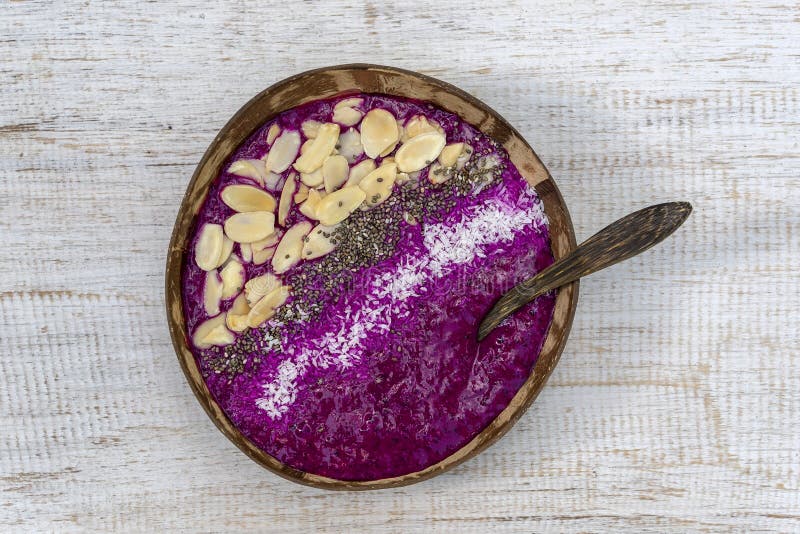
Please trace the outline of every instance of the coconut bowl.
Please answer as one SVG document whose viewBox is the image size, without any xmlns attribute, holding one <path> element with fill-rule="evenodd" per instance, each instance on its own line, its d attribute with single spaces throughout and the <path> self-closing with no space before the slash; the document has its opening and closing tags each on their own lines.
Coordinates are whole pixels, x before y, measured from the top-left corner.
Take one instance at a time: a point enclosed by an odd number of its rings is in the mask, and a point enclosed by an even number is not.
<svg viewBox="0 0 800 534">
<path fill-rule="evenodd" d="M 557 261 L 576 247 L 573 227 L 567 208 L 552 177 L 531 147 L 509 123 L 483 102 L 452 85 L 415 72 L 389 67 L 365 64 L 351 64 L 311 70 L 282 80 L 263 91 L 239 109 L 217 135 L 205 153 L 190 180 L 176 219 L 167 258 L 166 271 L 166 299 L 167 317 L 174 348 L 189 385 L 206 412 L 222 433 L 255 462 L 282 477 L 301 484 L 332 490 L 358 490 L 387 488 L 411 484 L 436 476 L 475 456 L 503 436 L 534 401 L 558 361 L 567 339 L 578 299 L 578 281 L 557 289 L 553 319 L 539 356 L 528 377 L 507 406 L 474 438 L 448 457 L 422 470 L 390 478 L 361 481 L 339 480 L 301 471 L 284 464 L 259 448 L 236 428 L 209 392 L 190 347 L 181 294 L 181 275 L 186 254 L 190 244 L 193 221 L 227 158 L 256 130 L 279 113 L 311 101 L 353 92 L 380 93 L 427 101 L 457 115 L 502 145 L 521 174 L 538 193 L 548 219 L 553 256 Z"/>
</svg>

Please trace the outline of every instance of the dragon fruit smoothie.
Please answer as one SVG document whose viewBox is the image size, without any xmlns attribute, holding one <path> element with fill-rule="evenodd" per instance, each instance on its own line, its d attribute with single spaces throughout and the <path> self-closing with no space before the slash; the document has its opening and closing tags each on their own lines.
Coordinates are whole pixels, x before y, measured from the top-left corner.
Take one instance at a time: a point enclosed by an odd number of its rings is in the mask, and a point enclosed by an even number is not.
<svg viewBox="0 0 800 534">
<path fill-rule="evenodd" d="M 530 374 L 551 324 L 556 295 L 545 294 L 502 323 L 481 344 L 476 341 L 477 325 L 500 294 L 552 263 L 548 228 L 541 201 L 498 145 L 459 117 L 425 102 L 377 94 L 356 94 L 312 102 L 284 112 L 255 132 L 227 161 L 196 218 L 191 246 L 186 253 L 182 277 L 184 314 L 195 358 L 212 396 L 244 436 L 283 463 L 298 470 L 341 480 L 372 480 L 405 475 L 437 463 L 467 444 L 504 409 Z"/>
</svg>

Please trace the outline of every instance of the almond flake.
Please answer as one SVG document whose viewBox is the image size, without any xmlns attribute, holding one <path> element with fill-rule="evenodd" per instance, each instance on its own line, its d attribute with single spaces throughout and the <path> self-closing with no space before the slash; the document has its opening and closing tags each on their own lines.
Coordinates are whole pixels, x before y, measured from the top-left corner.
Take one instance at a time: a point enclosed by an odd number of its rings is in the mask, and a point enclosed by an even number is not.
<svg viewBox="0 0 800 534">
<path fill-rule="evenodd" d="M 250 306 L 247 301 L 245 293 L 241 293 L 234 301 L 226 316 L 225 324 L 232 332 L 242 332 L 248 327 L 247 318 L 250 310 Z"/>
<path fill-rule="evenodd" d="M 274 232 L 275 215 L 273 213 L 264 211 L 257 211 L 255 212 L 237 213 L 228 218 L 224 224 L 225 234 L 234 241 L 240 243 L 251 243 L 265 238 Z"/>
<path fill-rule="evenodd" d="M 231 255 L 234 244 L 234 242 L 226 236 L 223 236 L 223 240 L 222 251 L 215 267 L 219 267 L 225 263 Z"/>
<path fill-rule="evenodd" d="M 334 149 L 338 139 L 340 129 L 338 124 L 332 123 L 325 123 L 320 126 L 316 137 L 313 142 L 305 152 L 298 158 L 294 164 L 294 168 L 301 173 L 310 173 L 321 167 L 326 157 L 330 155 Z"/>
<path fill-rule="evenodd" d="M 395 156 L 399 171 L 408 173 L 420 170 L 433 162 L 441 152 L 445 145 L 445 136 L 437 131 L 420 134 L 412 138 L 401 146 Z"/>
<path fill-rule="evenodd" d="M 411 118 L 406 124 L 404 128 L 404 137 L 402 140 L 403 144 L 412 138 L 424 133 L 437 132 L 444 134 L 443 130 L 436 122 L 429 122 L 425 116 L 418 115 Z"/>
<path fill-rule="evenodd" d="M 389 112 L 383 109 L 376 108 L 368 112 L 363 119 L 361 125 L 361 141 L 364 148 L 364 152 L 371 158 L 376 158 L 385 150 L 395 144 L 399 138 L 399 134 L 395 117 Z"/>
<path fill-rule="evenodd" d="M 348 98 L 340 101 L 334 106 L 334 110 L 335 110 L 341 107 L 349 107 L 354 108 L 359 106 L 363 103 L 363 99 L 356 97 Z"/>
<path fill-rule="evenodd" d="M 270 273 L 267 273 L 251 279 L 245 284 L 244 294 L 247 302 L 251 307 L 263 297 L 281 285 L 280 281 L 277 277 Z"/>
<path fill-rule="evenodd" d="M 220 310 L 220 303 L 222 298 L 223 288 L 223 283 L 216 270 L 206 272 L 206 274 L 203 292 L 204 308 L 207 315 L 212 316 L 219 314 Z"/>
<path fill-rule="evenodd" d="M 285 272 L 298 263 L 301 258 L 303 240 L 310 230 L 312 226 L 310 222 L 306 221 L 302 221 L 294 225 L 286 231 L 281 240 L 278 244 L 272 259 L 272 264 L 273 270 L 277 275 Z"/>
<path fill-rule="evenodd" d="M 305 183 L 301 183 L 298 188 L 297 192 L 294 194 L 293 198 L 294 204 L 299 204 L 303 202 L 308 196 L 309 187 Z M 302 177 L 301 180 L 302 182 Z"/>
<path fill-rule="evenodd" d="M 224 312 L 201 323 L 195 330 L 192 336 L 192 341 L 195 346 L 200 349 L 205 349 L 217 344 L 216 339 L 222 337 L 218 329 L 219 326 L 225 327 L 226 312 L 225 314 Z M 209 338 L 212 331 L 216 331 L 218 332 Z M 231 343 L 233 342 L 232 335 L 231 337 Z"/>
<path fill-rule="evenodd" d="M 201 230 L 195 245 L 195 262 L 203 271 L 209 271 L 218 267 L 217 263 L 223 250 L 223 244 L 224 238 L 222 226 L 218 224 L 206 223 Z"/>
<path fill-rule="evenodd" d="M 307 236 L 303 245 L 302 254 L 303 259 L 309 260 L 318 258 L 334 250 L 335 246 L 330 238 L 336 226 L 327 226 L 319 224 Z"/>
<path fill-rule="evenodd" d="M 316 213 L 317 218 L 323 225 L 332 226 L 346 219 L 353 211 L 359 207 L 366 197 L 364 191 L 355 186 L 349 186 L 329 194 L 322 199 L 317 206 Z"/>
<path fill-rule="evenodd" d="M 314 120 L 307 120 L 302 123 L 301 128 L 303 135 L 308 139 L 312 139 L 316 138 L 320 127 L 323 124 L 318 121 Z"/>
<path fill-rule="evenodd" d="M 264 161 L 257 159 L 247 159 L 245 160 L 237 160 L 230 165 L 227 172 L 235 175 L 254 179 L 260 183 L 263 183 L 267 173 Z"/>
<path fill-rule="evenodd" d="M 237 184 L 227 186 L 222 190 L 221 195 L 223 202 L 231 208 L 238 212 L 265 211 L 274 211 L 276 206 L 276 202 L 274 197 L 262 189 L 248 185 L 241 185 Z"/>
<path fill-rule="evenodd" d="M 311 173 L 301 173 L 300 175 L 302 183 L 309 187 L 309 188 L 313 188 L 323 184 L 323 173 L 321 167 Z"/>
<path fill-rule="evenodd" d="M 390 195 L 396 179 L 397 171 L 397 167 L 396 163 L 393 162 L 383 165 L 363 178 L 357 186 L 365 192 L 365 206 L 369 207 L 373 207 L 380 204 L 386 200 Z"/>
<path fill-rule="evenodd" d="M 251 243 L 250 246 L 253 252 L 257 252 L 276 245 L 279 241 L 282 233 L 278 230 L 261 240 L 257 241 Z"/>
<path fill-rule="evenodd" d="M 221 293 L 222 299 L 226 300 L 236 295 L 242 290 L 244 283 L 244 278 L 245 274 L 243 266 L 238 260 L 231 259 L 220 272 L 221 282 L 222 282 Z"/>
<path fill-rule="evenodd" d="M 361 141 L 361 136 L 358 130 L 354 128 L 350 128 L 339 136 L 338 144 L 339 148 L 339 154 L 347 159 L 348 163 L 352 163 L 363 153 L 363 149 Z"/>
<path fill-rule="evenodd" d="M 311 219 L 317 219 L 316 212 L 319 203 L 323 197 L 323 193 L 315 189 L 310 189 L 308 195 L 308 199 L 300 205 L 299 210 L 302 214 Z"/>
<path fill-rule="evenodd" d="M 230 309 L 229 308 L 228 314 L 240 315 L 245 314 L 245 315 L 250 311 L 250 306 L 247 300 L 245 293 L 240 293 L 237 297 L 233 302 Z"/>
<path fill-rule="evenodd" d="M 232 344 L 234 341 L 234 335 L 228 330 L 224 324 L 221 324 L 213 329 L 202 339 L 202 343 L 217 346 L 224 346 Z"/>
<path fill-rule="evenodd" d="M 351 107 L 344 106 L 340 107 L 336 107 L 333 113 L 332 120 L 337 123 L 347 126 L 352 126 L 358 124 L 362 117 L 363 116 L 361 112 Z"/>
<path fill-rule="evenodd" d="M 375 161 L 371 159 L 366 159 L 351 167 L 348 180 L 345 186 L 353 186 L 358 185 L 362 178 L 376 169 Z"/>
<path fill-rule="evenodd" d="M 465 143 L 463 147 L 462 151 L 457 160 L 455 165 L 456 169 L 460 170 L 464 168 L 465 165 L 470 158 L 474 150 L 470 145 Z"/>
<path fill-rule="evenodd" d="M 337 189 L 347 181 L 349 172 L 349 167 L 347 159 L 340 155 L 335 155 L 327 158 L 323 164 L 322 170 L 326 192 L 330 193 Z"/>
<path fill-rule="evenodd" d="M 441 163 L 437 161 L 430 166 L 428 170 L 428 178 L 431 183 L 438 184 L 446 183 L 453 175 L 453 169 L 450 167 L 444 167 Z"/>
<path fill-rule="evenodd" d="M 276 309 L 285 302 L 289 295 L 289 288 L 286 286 L 281 286 L 266 295 L 253 306 L 248 315 L 248 326 L 255 328 L 259 326 L 274 315 Z"/>
<path fill-rule="evenodd" d="M 268 248 L 258 251 L 253 251 L 253 265 L 262 265 L 274 257 L 275 249 L 273 246 L 272 248 Z"/>
<path fill-rule="evenodd" d="M 285 227 L 287 217 L 292 204 L 292 198 L 296 191 L 297 184 L 296 177 L 296 173 L 291 173 L 285 183 L 280 197 L 280 201 L 278 211 L 278 224 Z"/>
<path fill-rule="evenodd" d="M 286 131 L 277 138 L 270 149 L 266 162 L 266 166 L 267 170 L 277 173 L 281 173 L 287 169 L 292 164 L 296 157 L 301 143 L 301 138 L 299 133 L 295 131 Z"/>
<path fill-rule="evenodd" d="M 277 123 L 273 123 L 270 127 L 267 134 L 266 140 L 267 144 L 272 144 L 279 134 L 281 129 Z"/>
<path fill-rule="evenodd" d="M 241 258 L 244 263 L 250 263 L 252 260 L 252 251 L 251 244 L 247 243 L 242 243 L 238 246 L 240 246 L 240 252 Z"/>
<path fill-rule="evenodd" d="M 269 172 L 264 180 L 263 185 L 267 190 L 273 191 L 277 191 L 280 189 L 281 185 L 282 176 L 279 174 L 273 172 Z"/>
<path fill-rule="evenodd" d="M 451 167 L 455 166 L 457 160 L 463 151 L 464 145 L 463 141 L 458 143 L 453 143 L 445 146 L 442 150 L 438 158 L 439 162 L 443 167 Z"/>
</svg>

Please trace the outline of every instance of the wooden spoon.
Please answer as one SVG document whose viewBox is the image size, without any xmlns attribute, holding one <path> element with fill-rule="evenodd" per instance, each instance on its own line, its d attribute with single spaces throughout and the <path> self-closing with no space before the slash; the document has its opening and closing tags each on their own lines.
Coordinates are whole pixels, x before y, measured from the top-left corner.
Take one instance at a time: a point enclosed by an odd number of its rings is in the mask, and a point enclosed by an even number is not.
<svg viewBox="0 0 800 534">
<path fill-rule="evenodd" d="M 652 247 L 672 234 L 688 218 L 693 208 L 689 202 L 671 202 L 651 206 L 630 214 L 616 221 L 585 241 L 566 256 L 548 267 L 529 280 L 523 281 L 502 296 L 484 318 L 478 329 L 478 341 L 482 340 L 505 318 L 541 294 L 632 257 Z"/>
</svg>

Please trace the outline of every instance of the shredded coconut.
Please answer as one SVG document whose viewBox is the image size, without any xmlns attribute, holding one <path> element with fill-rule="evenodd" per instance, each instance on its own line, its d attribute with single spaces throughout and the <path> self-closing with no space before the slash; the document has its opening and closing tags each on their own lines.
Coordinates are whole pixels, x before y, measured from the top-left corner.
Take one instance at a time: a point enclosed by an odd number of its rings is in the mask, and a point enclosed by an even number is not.
<svg viewBox="0 0 800 534">
<path fill-rule="evenodd" d="M 524 206 L 506 204 L 496 199 L 463 212 L 460 221 L 427 225 L 424 229 L 423 241 L 425 252 L 419 255 L 407 255 L 400 258 L 391 269 L 376 276 L 371 283 L 373 293 L 346 307 L 340 315 L 329 319 L 330 329 L 318 338 L 305 341 L 302 346 L 292 346 L 285 354 L 287 358 L 279 366 L 273 380 L 262 385 L 264 395 L 256 400 L 256 405 L 272 419 L 280 418 L 296 400 L 298 388 L 297 381 L 311 366 L 323 369 L 333 366 L 344 369 L 358 362 L 363 351 L 363 342 L 367 335 L 381 335 L 388 332 L 393 321 L 406 317 L 412 312 L 407 300 L 413 297 L 418 297 L 426 291 L 425 284 L 448 274 L 457 266 L 485 256 L 484 249 L 490 245 L 512 241 L 516 233 L 528 225 L 541 226 L 547 222 L 541 205 L 531 193 Z"/>
</svg>

